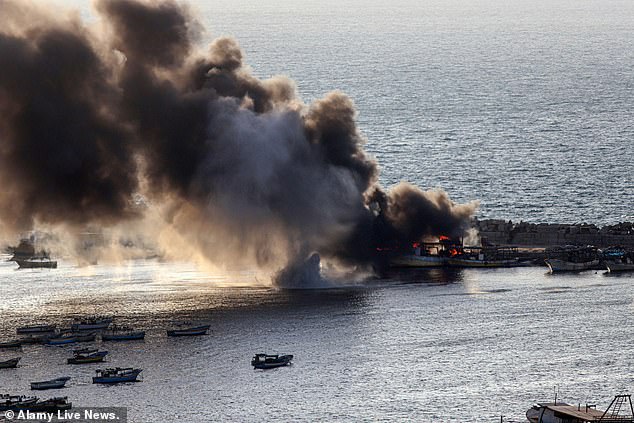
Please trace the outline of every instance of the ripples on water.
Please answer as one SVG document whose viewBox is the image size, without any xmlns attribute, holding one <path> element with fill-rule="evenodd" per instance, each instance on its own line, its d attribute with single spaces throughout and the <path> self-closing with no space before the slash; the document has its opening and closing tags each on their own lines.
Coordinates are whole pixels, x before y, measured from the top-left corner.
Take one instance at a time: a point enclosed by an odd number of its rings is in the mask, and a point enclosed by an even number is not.
<svg viewBox="0 0 634 423">
<path fill-rule="evenodd" d="M 520 420 L 533 401 L 550 399 L 554 385 L 559 385 L 562 399 L 607 405 L 613 394 L 629 389 L 634 361 L 630 324 L 634 291 L 631 274 L 615 278 L 594 271 L 561 277 L 546 274 L 546 268 L 408 271 L 395 272 L 388 278 L 346 288 L 311 291 L 279 291 L 265 287 L 215 288 L 233 278 L 248 280 L 244 273 L 211 279 L 188 265 L 133 261 L 122 267 L 98 266 L 82 269 L 64 265 L 55 271 L 16 271 L 14 262 L 0 264 L 3 293 L 1 339 L 13 338 L 17 326 L 44 321 L 66 324 L 75 316 L 99 313 L 115 314 L 118 322 L 148 330 L 145 342 L 96 344 L 110 352 L 108 365 L 143 367 L 143 383 L 106 387 L 89 384 L 95 368 L 103 365 L 67 366 L 64 362 L 74 347 L 23 346 L 21 369 L 0 371 L 0 392 L 28 393 L 29 382 L 67 375 L 74 377 L 63 392 L 78 406 L 127 406 L 132 422 L 175 421 L 382 421 L 469 422 L 498 421 L 500 415 Z M 249 360 L 256 351 L 287 352 L 297 356 L 292 367 L 263 372 L 252 370 Z M 167 339 L 164 331 L 175 319 L 212 323 L 212 334 L 203 338 Z M 2 351 L 0 357 L 12 358 L 16 352 Z M 173 274 L 184 274 L 183 278 L 165 279 Z"/>
</svg>

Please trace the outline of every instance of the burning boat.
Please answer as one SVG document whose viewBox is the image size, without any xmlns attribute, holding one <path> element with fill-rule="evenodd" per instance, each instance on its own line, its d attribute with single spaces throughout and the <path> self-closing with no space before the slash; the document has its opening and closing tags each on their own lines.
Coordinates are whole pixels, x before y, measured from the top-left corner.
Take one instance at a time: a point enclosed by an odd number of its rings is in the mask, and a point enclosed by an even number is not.
<svg viewBox="0 0 634 423">
<path fill-rule="evenodd" d="M 440 236 L 438 242 L 413 242 L 409 248 L 394 250 L 398 251 L 391 257 L 389 262 L 391 267 L 427 268 L 428 267 L 441 267 L 447 265 L 451 252 L 460 247 L 462 241 L 454 241 L 446 236 Z M 380 251 L 390 251 L 388 248 Z"/>
</svg>

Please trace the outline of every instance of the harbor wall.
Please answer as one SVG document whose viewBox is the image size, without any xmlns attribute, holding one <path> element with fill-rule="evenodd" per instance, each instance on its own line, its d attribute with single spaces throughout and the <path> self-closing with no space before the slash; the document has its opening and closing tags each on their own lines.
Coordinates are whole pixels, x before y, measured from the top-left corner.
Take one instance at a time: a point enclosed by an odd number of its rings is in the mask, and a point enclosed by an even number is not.
<svg viewBox="0 0 634 423">
<path fill-rule="evenodd" d="M 514 223 L 510 221 L 495 219 L 479 220 L 474 220 L 474 226 L 479 232 L 483 245 L 511 245 L 531 247 L 550 247 L 568 245 L 591 245 L 601 248 L 613 246 L 621 246 L 634 249 L 634 222 L 625 222 L 614 225 L 599 227 L 593 224 L 578 224 L 532 223 L 524 222 Z"/>
</svg>

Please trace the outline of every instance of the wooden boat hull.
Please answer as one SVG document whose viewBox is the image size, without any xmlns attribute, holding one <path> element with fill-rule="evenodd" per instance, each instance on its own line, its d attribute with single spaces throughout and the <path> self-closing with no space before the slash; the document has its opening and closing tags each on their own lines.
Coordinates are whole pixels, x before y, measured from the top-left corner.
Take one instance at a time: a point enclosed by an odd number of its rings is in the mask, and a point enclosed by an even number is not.
<svg viewBox="0 0 634 423">
<path fill-rule="evenodd" d="M 68 364 L 85 364 L 103 362 L 105 358 L 108 353 L 107 351 L 102 351 L 88 357 L 76 357 L 68 358 L 67 361 Z"/>
<path fill-rule="evenodd" d="M 167 335 L 171 337 L 194 336 L 206 335 L 210 327 L 211 326 L 208 325 L 204 326 L 178 330 L 168 330 Z"/>
<path fill-rule="evenodd" d="M 106 322 L 102 322 L 91 324 L 72 324 L 70 328 L 74 331 L 82 331 L 95 330 L 106 329 L 111 324 L 111 320 Z"/>
<path fill-rule="evenodd" d="M 269 369 L 281 367 L 291 365 L 290 361 L 286 362 L 274 363 L 265 363 L 255 364 L 252 366 L 256 369 Z"/>
<path fill-rule="evenodd" d="M 70 377 L 63 378 L 59 378 L 54 380 L 41 382 L 31 382 L 31 390 L 38 390 L 59 389 L 64 388 L 67 381 L 70 380 Z"/>
<path fill-rule="evenodd" d="M 137 382 L 137 376 L 141 373 L 142 369 L 137 369 L 125 375 L 117 376 L 97 376 L 93 377 L 93 384 L 112 384 L 130 382 Z"/>
<path fill-rule="evenodd" d="M 551 273 L 559 272 L 572 271 L 570 272 L 589 270 L 595 268 L 599 265 L 600 261 L 598 259 L 580 263 L 575 263 L 562 260 L 558 259 L 546 259 L 545 261 L 550 270 Z"/>
<path fill-rule="evenodd" d="M 431 267 L 441 267 L 447 265 L 447 258 L 443 257 L 433 256 L 426 256 L 406 255 L 395 257 L 390 260 L 390 266 L 393 267 L 424 268 Z"/>
<path fill-rule="evenodd" d="M 17 366 L 21 358 L 15 358 L 13 359 L 1 362 L 0 363 L 0 369 L 6 369 L 13 368 L 17 368 Z"/>
<path fill-rule="evenodd" d="M 134 333 L 120 334 L 105 334 L 105 333 L 101 335 L 103 341 L 117 341 L 138 340 L 142 340 L 145 336 L 145 332 L 132 332 Z"/>
</svg>

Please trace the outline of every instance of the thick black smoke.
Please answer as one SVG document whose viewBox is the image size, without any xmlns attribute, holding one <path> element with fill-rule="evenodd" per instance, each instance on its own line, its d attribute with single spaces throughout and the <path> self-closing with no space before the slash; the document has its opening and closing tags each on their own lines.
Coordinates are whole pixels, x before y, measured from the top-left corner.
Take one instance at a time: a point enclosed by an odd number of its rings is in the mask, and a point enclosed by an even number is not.
<svg viewBox="0 0 634 423">
<path fill-rule="evenodd" d="M 357 126 L 354 104 L 344 93 L 334 92 L 308 106 L 298 100 L 293 82 L 283 76 L 259 81 L 243 65 L 243 53 L 233 38 L 218 38 L 204 54 L 197 49 L 202 28 L 186 7 L 174 1 L 100 0 L 95 6 L 103 21 L 101 30 L 90 29 L 77 19 L 52 17 L 28 3 L 0 0 L 0 155 L 0 223 L 20 231 L 41 224 L 84 225 L 88 223 L 107 225 L 143 218 L 149 212 L 132 199 L 142 197 L 154 205 L 170 204 L 161 215 L 162 221 L 211 258 L 222 261 L 241 256 L 264 265 L 304 259 L 315 251 L 325 258 L 356 264 L 373 262 L 377 247 L 406 244 L 427 235 L 461 235 L 476 205 L 456 205 L 441 191 L 425 192 L 404 182 L 386 192 L 377 185 L 378 165 L 363 149 L 365 141 Z"/>
</svg>

